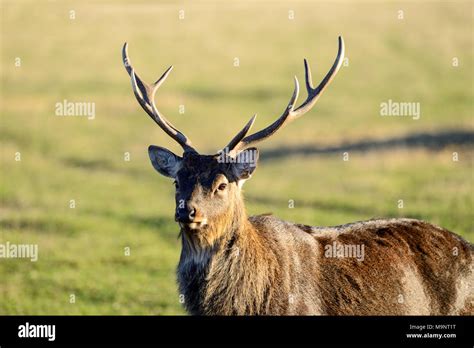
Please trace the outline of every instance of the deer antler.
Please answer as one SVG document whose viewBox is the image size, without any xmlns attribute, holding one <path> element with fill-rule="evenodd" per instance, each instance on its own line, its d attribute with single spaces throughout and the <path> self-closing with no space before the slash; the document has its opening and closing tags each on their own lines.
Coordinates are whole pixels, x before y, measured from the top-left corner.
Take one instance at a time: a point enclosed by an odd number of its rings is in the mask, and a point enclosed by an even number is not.
<svg viewBox="0 0 474 348">
<path fill-rule="evenodd" d="M 166 79 L 173 67 L 171 65 L 156 82 L 150 85 L 144 82 L 135 72 L 128 55 L 128 44 L 125 42 L 122 52 L 123 62 L 126 69 L 131 78 L 132 87 L 137 100 L 142 107 L 147 113 L 167 134 L 181 145 L 185 152 L 190 151 L 197 152 L 191 145 L 191 141 L 181 132 L 175 127 L 157 110 L 154 100 L 156 92 L 160 86 Z"/>
<path fill-rule="evenodd" d="M 295 109 L 295 103 L 298 97 L 299 91 L 299 84 L 296 75 L 294 79 L 295 85 L 293 94 L 283 114 L 273 123 L 267 127 L 255 133 L 245 137 L 246 134 L 255 120 L 255 115 L 247 124 L 232 140 L 227 146 L 227 151 L 230 156 L 235 156 L 241 151 L 260 141 L 264 140 L 272 135 L 285 125 L 300 117 L 310 110 L 315 104 L 324 90 L 332 80 L 340 68 L 344 57 L 344 43 L 343 38 L 339 35 L 339 43 L 338 52 L 334 64 L 319 85 L 315 89 L 313 87 L 310 69 L 306 59 L 304 59 L 306 87 L 308 95 L 305 101 L 299 107 Z"/>
</svg>

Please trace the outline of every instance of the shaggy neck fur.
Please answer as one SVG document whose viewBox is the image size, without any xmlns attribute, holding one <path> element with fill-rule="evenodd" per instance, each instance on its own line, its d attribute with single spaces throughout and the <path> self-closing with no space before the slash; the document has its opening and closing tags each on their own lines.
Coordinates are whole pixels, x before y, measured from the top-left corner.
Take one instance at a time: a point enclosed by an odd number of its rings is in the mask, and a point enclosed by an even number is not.
<svg viewBox="0 0 474 348">
<path fill-rule="evenodd" d="M 233 206 L 227 213 L 211 223 L 206 230 L 201 233 L 194 233 L 182 229 L 182 251 L 178 271 L 178 280 L 181 294 L 184 295 L 185 307 L 190 313 L 201 315 L 209 314 L 234 315 L 243 315 L 264 313 L 269 303 L 273 283 L 276 276 L 276 259 L 272 250 L 264 250 L 264 244 L 254 226 L 248 221 L 242 197 L 239 190 L 235 194 Z"/>
</svg>

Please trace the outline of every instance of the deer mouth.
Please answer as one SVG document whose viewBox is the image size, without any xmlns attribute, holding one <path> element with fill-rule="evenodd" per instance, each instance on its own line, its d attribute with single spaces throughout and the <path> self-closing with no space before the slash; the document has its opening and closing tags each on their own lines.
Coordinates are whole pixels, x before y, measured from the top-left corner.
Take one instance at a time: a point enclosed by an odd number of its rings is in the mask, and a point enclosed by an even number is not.
<svg viewBox="0 0 474 348">
<path fill-rule="evenodd" d="M 180 227 L 186 230 L 191 231 L 197 231 L 201 230 L 207 226 L 207 219 L 203 219 L 199 221 L 185 222 L 179 222 Z"/>
</svg>

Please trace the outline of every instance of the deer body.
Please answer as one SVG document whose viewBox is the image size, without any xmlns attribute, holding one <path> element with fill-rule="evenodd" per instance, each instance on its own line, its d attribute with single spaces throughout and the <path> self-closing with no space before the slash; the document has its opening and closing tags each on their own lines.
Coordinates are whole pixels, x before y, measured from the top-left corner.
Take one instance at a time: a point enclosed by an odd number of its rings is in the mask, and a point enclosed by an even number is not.
<svg viewBox="0 0 474 348">
<path fill-rule="evenodd" d="M 451 232 L 422 221 L 410 219 L 372 220 L 334 227 L 313 227 L 294 224 L 280 220 L 272 216 L 257 216 L 249 218 L 249 224 L 243 229 L 232 231 L 216 243 L 214 248 L 207 250 L 203 258 L 196 260 L 192 250 L 185 247 L 188 236 L 183 233 L 183 249 L 178 269 L 178 279 L 180 291 L 184 296 L 186 309 L 192 314 L 203 315 L 435 315 L 472 314 L 474 295 L 472 291 L 473 277 L 472 246 Z M 354 258 L 325 257 L 326 248 L 335 242 L 341 245 L 365 245 L 365 257 L 362 262 Z M 458 257 L 453 257 L 453 250 L 458 250 Z"/>
<path fill-rule="evenodd" d="M 242 194 L 242 187 L 255 171 L 258 159 L 258 150 L 252 145 L 271 136 L 284 126 L 308 112 L 337 73 L 344 57 L 344 43 L 340 36 L 337 58 L 329 71 L 318 87 L 313 87 L 309 66 L 305 59 L 305 77 L 308 96 L 300 106 L 295 107 L 300 87 L 296 78 L 294 92 L 282 115 L 269 126 L 251 135 L 247 135 L 255 120 L 255 115 L 220 153 L 213 155 L 201 155 L 192 146 L 190 140 L 159 112 L 154 102 L 155 93 L 171 71 L 171 66 L 154 84 L 148 85 L 136 74 L 128 56 L 126 43 L 123 49 L 123 59 L 125 67 L 130 76 L 134 93 L 140 105 L 165 132 L 182 146 L 184 153 L 179 156 L 162 147 L 150 146 L 148 150 L 152 165 L 160 174 L 174 179 L 176 187 L 176 219 L 180 227 L 182 250 L 177 272 L 178 283 L 188 313 L 200 315 L 358 315 L 445 314 L 474 314 L 474 281 L 473 246 L 453 233 L 423 221 L 408 219 L 373 220 L 332 227 L 314 227 L 282 221 L 270 215 L 247 217 Z"/>
</svg>

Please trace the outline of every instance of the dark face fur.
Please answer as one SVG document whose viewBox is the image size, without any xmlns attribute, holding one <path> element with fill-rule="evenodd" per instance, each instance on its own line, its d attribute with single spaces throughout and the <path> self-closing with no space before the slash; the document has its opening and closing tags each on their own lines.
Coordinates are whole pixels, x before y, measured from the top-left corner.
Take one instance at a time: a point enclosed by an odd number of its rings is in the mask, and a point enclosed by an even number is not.
<svg viewBox="0 0 474 348">
<path fill-rule="evenodd" d="M 231 159 L 222 155 L 200 155 L 194 152 L 186 152 L 180 157 L 161 147 L 149 146 L 149 153 L 152 164 L 158 172 L 175 180 L 176 192 L 175 198 L 176 202 L 175 218 L 184 234 L 197 240 L 201 246 L 210 245 L 226 231 L 232 228 L 238 218 L 242 216 L 243 208 L 241 193 L 241 188 L 243 184 L 251 175 L 255 168 L 258 157 L 258 151 L 254 148 L 249 150 L 253 151 L 252 161 L 244 161 L 237 163 Z"/>
</svg>

